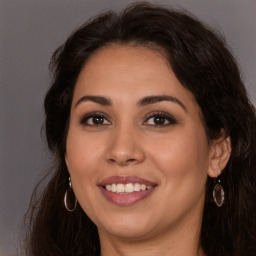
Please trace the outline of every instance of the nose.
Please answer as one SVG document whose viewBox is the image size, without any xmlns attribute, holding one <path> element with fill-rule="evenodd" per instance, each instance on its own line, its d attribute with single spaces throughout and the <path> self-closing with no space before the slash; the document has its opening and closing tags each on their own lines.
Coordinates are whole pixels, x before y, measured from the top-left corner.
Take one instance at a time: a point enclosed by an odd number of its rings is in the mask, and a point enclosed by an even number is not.
<svg viewBox="0 0 256 256">
<path fill-rule="evenodd" d="M 124 166 L 132 164 L 137 164 L 143 162 L 145 158 L 145 154 L 143 148 L 143 144 L 139 137 L 138 131 L 135 130 L 137 129 L 127 125 L 122 125 L 112 131 L 112 135 L 110 139 L 107 155 L 107 158 L 108 162 L 116 164 L 120 166 Z"/>
</svg>

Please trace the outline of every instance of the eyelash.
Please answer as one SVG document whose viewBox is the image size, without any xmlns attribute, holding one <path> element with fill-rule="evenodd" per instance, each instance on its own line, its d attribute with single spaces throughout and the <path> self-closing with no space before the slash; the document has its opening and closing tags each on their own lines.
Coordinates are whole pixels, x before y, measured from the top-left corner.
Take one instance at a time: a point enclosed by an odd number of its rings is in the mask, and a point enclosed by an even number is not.
<svg viewBox="0 0 256 256">
<path fill-rule="evenodd" d="M 161 128 L 176 124 L 177 122 L 175 118 L 171 115 L 167 113 L 160 111 L 154 111 L 156 112 L 149 113 L 146 117 L 146 121 L 143 122 L 143 124 L 157 128 Z M 157 117 L 163 118 L 164 122 L 163 124 L 144 124 L 147 122 L 151 119 L 153 118 L 153 119 Z M 165 122 L 167 121 L 168 123 Z"/>
<path fill-rule="evenodd" d="M 100 112 L 93 112 L 91 113 L 90 113 L 86 115 L 81 118 L 80 123 L 81 125 L 90 126 L 94 126 L 109 125 L 112 123 L 107 119 L 105 114 Z M 97 117 L 104 119 L 104 123 L 106 121 L 109 123 L 107 124 L 89 124 L 88 121 L 92 118 L 94 118 Z"/>
<path fill-rule="evenodd" d="M 161 128 L 172 125 L 176 124 L 177 122 L 175 118 L 169 114 L 161 111 L 154 111 L 156 112 L 152 112 L 146 115 L 145 119 L 146 119 L 143 123 L 143 125 L 150 126 L 156 128 Z M 99 112 L 92 112 L 82 117 L 80 121 L 80 124 L 86 126 L 95 126 L 110 125 L 111 123 L 106 116 L 106 114 Z M 164 123 L 162 124 L 147 124 L 147 121 L 148 123 L 150 119 L 158 118 L 160 117 Z M 104 123 L 97 124 L 93 124 L 93 120 L 91 120 L 91 124 L 88 123 L 89 120 L 96 117 L 101 118 L 102 118 L 103 122 Z M 157 120 L 153 120 L 154 123 Z M 107 122 L 107 123 L 104 122 L 108 121 Z"/>
</svg>

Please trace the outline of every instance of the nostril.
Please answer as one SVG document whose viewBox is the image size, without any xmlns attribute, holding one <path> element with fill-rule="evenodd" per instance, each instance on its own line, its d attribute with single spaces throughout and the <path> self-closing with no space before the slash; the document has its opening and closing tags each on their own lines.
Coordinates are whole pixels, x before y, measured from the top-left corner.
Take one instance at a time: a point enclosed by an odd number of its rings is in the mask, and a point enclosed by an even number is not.
<svg viewBox="0 0 256 256">
<path fill-rule="evenodd" d="M 123 146 L 124 148 L 117 147 L 111 148 L 108 151 L 107 156 L 106 154 L 106 159 L 109 163 L 114 164 L 120 165 L 124 166 L 130 164 L 141 163 L 145 159 L 145 155 L 143 151 L 140 147 L 133 147 Z"/>
<path fill-rule="evenodd" d="M 124 166 L 130 163 L 136 162 L 136 159 L 135 158 L 125 159 L 117 159 L 111 158 L 110 157 L 109 162 L 113 163 L 117 163 L 118 164 Z"/>
<path fill-rule="evenodd" d="M 132 162 L 136 161 L 136 159 L 129 159 L 125 162 Z"/>
</svg>

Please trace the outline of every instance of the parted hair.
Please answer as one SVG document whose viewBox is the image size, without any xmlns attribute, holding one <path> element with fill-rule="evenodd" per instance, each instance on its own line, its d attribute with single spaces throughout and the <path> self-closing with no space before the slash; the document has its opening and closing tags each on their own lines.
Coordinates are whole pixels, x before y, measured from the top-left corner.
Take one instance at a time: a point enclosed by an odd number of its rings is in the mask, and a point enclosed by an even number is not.
<svg viewBox="0 0 256 256">
<path fill-rule="evenodd" d="M 213 179 L 207 178 L 205 201 L 200 239 L 200 244 L 208 256 L 230 255 L 235 256 L 256 256 L 256 118 L 255 109 L 248 98 L 237 64 L 221 35 L 184 10 L 178 10 L 148 3 L 141 2 L 132 4 L 122 11 L 118 13 L 111 11 L 103 13 L 89 20 L 71 34 L 65 43 L 56 50 L 51 59 L 50 67 L 52 74 L 52 83 L 46 95 L 44 105 L 46 118 L 44 127 L 48 146 L 53 155 L 53 164 L 48 174 L 43 190 L 38 185 L 34 191 L 26 218 L 27 222 L 26 255 L 41 256 L 61 256 L 65 255 L 74 256 L 100 256 L 100 246 L 97 228 L 78 204 L 74 212 L 69 212 L 64 208 L 63 198 L 68 185 L 69 174 L 65 163 L 66 141 L 72 97 L 78 75 L 88 59 L 93 53 L 102 47 L 112 44 L 137 45 L 161 49 L 180 83 L 193 94 L 195 99 L 201 110 L 205 129 L 209 142 L 222 136 L 230 136 L 232 148 L 231 157 L 220 177 L 225 193 L 225 202 L 222 207 L 217 207 L 212 200 Z"/>
</svg>

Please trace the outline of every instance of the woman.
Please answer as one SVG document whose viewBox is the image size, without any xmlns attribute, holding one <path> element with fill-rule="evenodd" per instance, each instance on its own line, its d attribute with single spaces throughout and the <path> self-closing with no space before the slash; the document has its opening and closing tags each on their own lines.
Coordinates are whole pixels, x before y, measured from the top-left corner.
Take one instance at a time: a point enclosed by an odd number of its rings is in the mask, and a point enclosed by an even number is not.
<svg viewBox="0 0 256 256">
<path fill-rule="evenodd" d="M 53 82 L 46 96 L 45 103 L 46 121 L 45 126 L 48 145 L 54 156 L 54 167 L 49 181 L 40 198 L 32 202 L 27 251 L 29 255 L 177 255 L 189 256 L 202 255 L 234 255 L 255 255 L 256 229 L 256 152 L 256 123 L 255 110 L 249 101 L 235 61 L 222 40 L 194 17 L 187 14 L 145 3 L 131 5 L 120 14 L 107 12 L 89 21 L 71 35 L 63 46 L 56 51 L 52 58 Z"/>
</svg>

